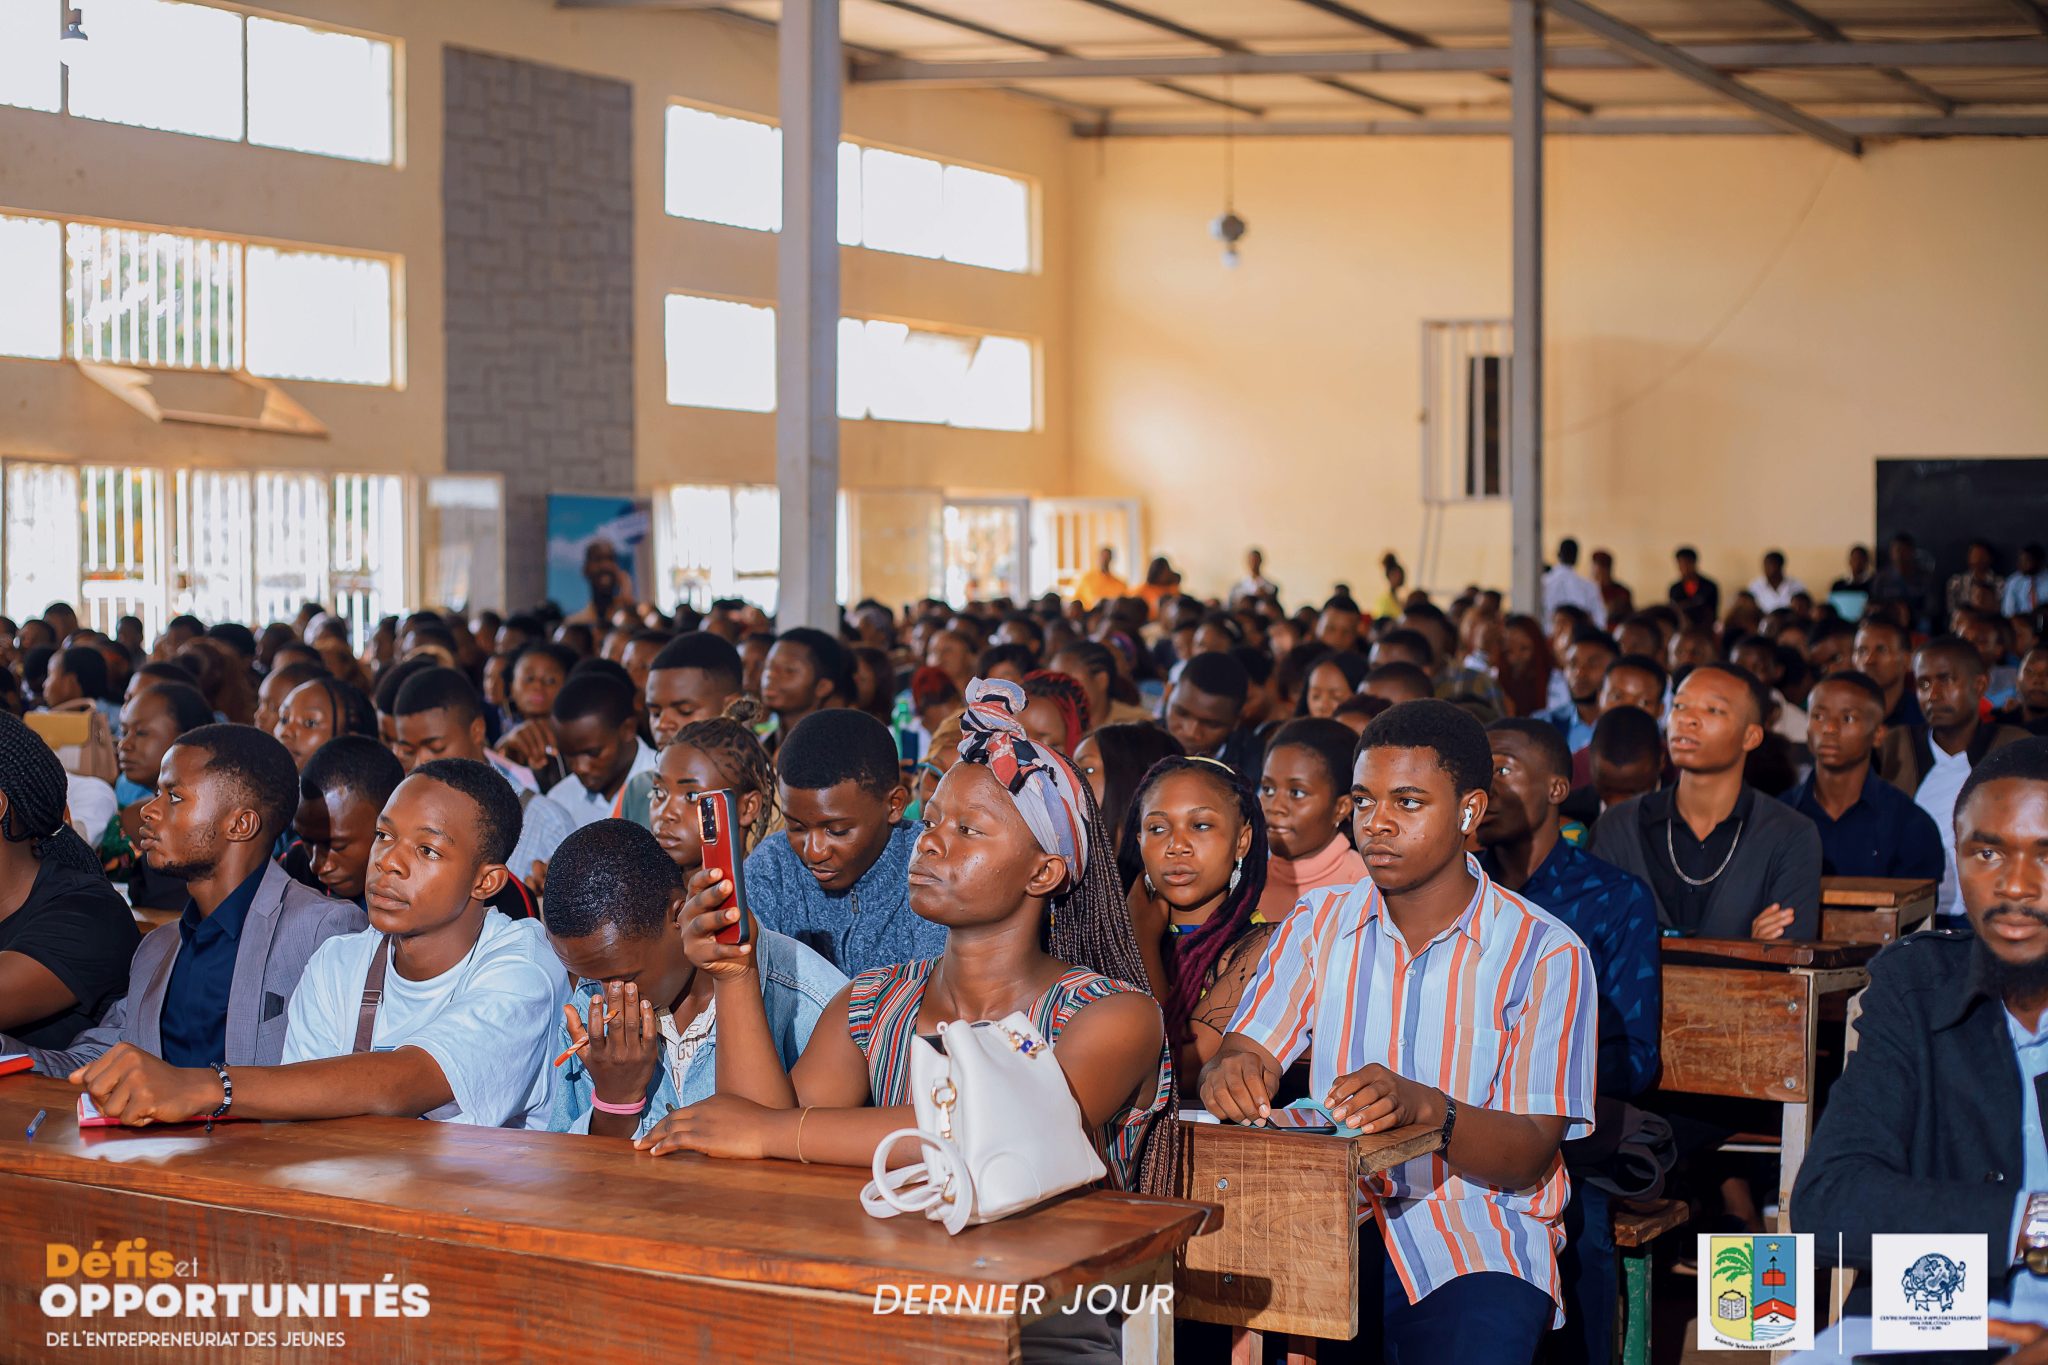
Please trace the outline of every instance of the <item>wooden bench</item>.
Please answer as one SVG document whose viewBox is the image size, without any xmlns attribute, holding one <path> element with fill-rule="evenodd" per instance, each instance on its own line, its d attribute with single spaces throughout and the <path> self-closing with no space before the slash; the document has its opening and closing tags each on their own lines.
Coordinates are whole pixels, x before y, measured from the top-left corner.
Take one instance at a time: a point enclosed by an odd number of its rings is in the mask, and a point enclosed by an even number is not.
<svg viewBox="0 0 2048 1365">
<path fill-rule="evenodd" d="M 1168 1283 L 1177 1249 L 1216 1215 L 1214 1206 L 1104 1191 L 1076 1194 L 954 1237 L 921 1217 L 874 1220 L 859 1205 L 866 1169 L 636 1153 L 626 1140 L 379 1118 L 80 1132 L 73 1088 L 47 1077 L 0 1077 L 0 1340 L 37 1355 L 51 1330 L 122 1329 L 346 1333 L 345 1349 L 252 1349 L 245 1343 L 176 1349 L 179 1360 L 246 1361 L 253 1354 L 374 1360 L 558 1360 L 598 1353 L 627 1360 L 1011 1362 L 1021 1329 L 1091 1286 L 1146 1287 Z M 245 1299 L 213 1318 L 46 1318 L 40 1299 L 46 1285 L 91 1283 L 74 1270 L 49 1273 L 47 1244 L 113 1250 L 136 1239 L 197 1267 L 172 1279 L 200 1286 L 255 1284 L 424 1286 L 426 1316 L 254 1317 Z M 970 1295 L 970 1306 L 947 1312 L 880 1311 L 917 1286 Z M 1042 1286 L 1040 1308 L 1002 1299 L 1003 1287 Z M 143 1345 L 92 1358 L 160 1360 L 164 1352 Z M 49 1111 L 33 1141 L 21 1136 L 38 1107 Z"/>
<path fill-rule="evenodd" d="M 1764 1100 L 1781 1104 L 1779 1226 L 1786 1232 L 1791 1190 L 1812 1131 L 1817 1069 L 1817 1026 L 1824 1002 L 1844 998 L 1867 983 L 1867 962 L 1878 950 L 1878 944 L 1669 938 L 1663 940 L 1662 1070 L 1657 1089 L 1673 1093 Z"/>
<path fill-rule="evenodd" d="M 1659 1200 L 1638 1210 L 1617 1202 L 1613 1216 L 1613 1236 L 1623 1271 L 1622 1320 L 1620 1343 L 1622 1365 L 1650 1365 L 1652 1318 L 1652 1245 L 1656 1239 L 1684 1225 L 1691 1216 L 1690 1207 L 1682 1200 Z"/>
<path fill-rule="evenodd" d="M 1832 941 L 1885 944 L 1931 920 L 1937 900 L 1938 884 L 1930 880 L 1882 878 L 1827 877 L 1822 879 L 1822 939 Z"/>
<path fill-rule="evenodd" d="M 1264 1128 L 1181 1121 L 1181 1193 L 1188 1199 L 1222 1206 L 1222 1221 L 1186 1244 L 1175 1272 L 1175 1316 L 1239 1328 L 1234 1354 L 1258 1362 L 1261 1333 L 1348 1341 L 1357 1335 L 1360 1262 L 1358 1185 L 1363 1178 L 1437 1149 L 1439 1131 L 1421 1124 L 1380 1134 L 1345 1137 L 1277 1132 Z M 1294 1353 L 1312 1358 L 1312 1345 Z"/>
</svg>

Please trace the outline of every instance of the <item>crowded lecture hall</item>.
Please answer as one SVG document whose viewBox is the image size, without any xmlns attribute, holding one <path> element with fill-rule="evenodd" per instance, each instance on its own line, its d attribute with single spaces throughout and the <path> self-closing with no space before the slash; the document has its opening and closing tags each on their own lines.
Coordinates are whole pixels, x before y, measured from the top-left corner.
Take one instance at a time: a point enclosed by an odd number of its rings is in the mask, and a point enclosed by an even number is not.
<svg viewBox="0 0 2048 1365">
<path fill-rule="evenodd" d="M 0 1361 L 1194 1362 L 1198 1365 L 1678 1365 L 1751 1350 L 1781 1362 L 2048 1363 L 2048 3 L 2013 0 L 0 0 Z"/>
</svg>

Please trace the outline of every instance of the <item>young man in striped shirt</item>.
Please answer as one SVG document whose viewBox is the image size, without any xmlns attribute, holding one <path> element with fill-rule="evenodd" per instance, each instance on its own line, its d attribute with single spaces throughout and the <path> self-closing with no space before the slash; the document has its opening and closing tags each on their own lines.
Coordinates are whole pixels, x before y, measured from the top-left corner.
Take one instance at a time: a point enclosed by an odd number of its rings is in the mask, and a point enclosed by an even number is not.
<svg viewBox="0 0 2048 1365">
<path fill-rule="evenodd" d="M 1487 808 L 1492 751 L 1480 722 L 1448 702 L 1420 700 L 1398 705 L 1371 721 L 1361 740 L 1354 771 L 1354 825 L 1369 880 L 1311 893 L 1278 930 L 1199 1089 L 1206 1108 L 1223 1119 L 1257 1123 L 1266 1115 L 1284 1068 L 1308 1051 L 1312 1090 L 1339 1121 L 1374 1133 L 1420 1123 L 1443 1132 L 1442 1151 L 1408 1161 L 1362 1184 L 1363 1215 L 1379 1221 L 1385 1252 L 1380 1271 L 1361 1280 L 1361 1338 L 1378 1341 L 1389 1365 L 1457 1360 L 1463 1365 L 1528 1365 L 1550 1327 L 1564 1321 L 1556 1260 L 1569 1188 L 1559 1145 L 1592 1131 L 1597 1045 L 1594 971 L 1582 941 L 1549 913 L 1491 882 L 1465 848 Z"/>
</svg>

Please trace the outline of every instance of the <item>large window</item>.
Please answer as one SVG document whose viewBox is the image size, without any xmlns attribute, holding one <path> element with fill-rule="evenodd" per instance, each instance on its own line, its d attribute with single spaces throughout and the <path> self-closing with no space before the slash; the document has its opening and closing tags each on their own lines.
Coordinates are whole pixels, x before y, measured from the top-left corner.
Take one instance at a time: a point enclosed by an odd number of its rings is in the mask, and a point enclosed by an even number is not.
<svg viewBox="0 0 2048 1365">
<path fill-rule="evenodd" d="M 175 613 L 192 612 L 208 623 L 230 619 L 252 625 L 291 619 L 304 601 L 320 601 L 348 620 L 360 646 L 381 617 L 424 602 L 446 607 L 502 606 L 503 485 L 487 477 L 73 465 L 7 460 L 4 472 L 4 574 L 0 574 L 0 609 L 25 620 L 58 599 L 74 603 L 87 625 L 110 631 L 121 614 L 136 614 L 153 634 Z M 419 594 L 422 543 L 429 534 L 435 576 Z M 429 528 L 416 526 L 421 507 L 432 509 Z M 445 511 L 460 504 L 459 527 Z"/>
<path fill-rule="evenodd" d="M 48 359 L 67 354 L 77 359 L 170 368 L 248 371 L 266 377 L 388 386 L 396 382 L 395 262 L 385 258 L 247 244 L 235 238 L 53 219 L 0 217 L 0 354 Z"/>
<path fill-rule="evenodd" d="M 395 160 L 393 43 L 179 0 L 85 0 L 80 8 L 88 36 L 84 42 L 60 42 L 66 0 L 7 0 L 0 4 L 0 103 L 136 126 L 383 164 Z M 66 81 L 62 58 L 72 56 Z"/>
<path fill-rule="evenodd" d="M 915 328 L 903 323 L 841 318 L 838 414 L 843 418 L 931 423 L 971 429 L 1025 431 L 1034 427 L 1034 358 L 1031 343 L 1021 338 Z M 774 309 L 674 293 L 667 300 L 667 390 L 671 404 L 769 412 L 776 407 Z"/>
<path fill-rule="evenodd" d="M 839 147 L 839 239 L 842 244 L 1014 272 L 1031 269 L 1031 188 L 1025 180 L 929 158 L 844 141 Z M 772 124 L 672 105 L 667 114 L 665 205 L 670 215 L 766 231 L 781 227 L 781 132 Z"/>
</svg>

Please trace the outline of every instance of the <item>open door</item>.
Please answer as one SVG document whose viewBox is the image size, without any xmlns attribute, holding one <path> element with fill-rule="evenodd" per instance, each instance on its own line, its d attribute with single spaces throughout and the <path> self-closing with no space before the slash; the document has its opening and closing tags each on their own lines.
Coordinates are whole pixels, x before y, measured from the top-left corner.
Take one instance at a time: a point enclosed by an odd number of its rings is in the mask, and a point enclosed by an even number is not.
<svg viewBox="0 0 2048 1365">
<path fill-rule="evenodd" d="M 1139 530 L 1139 505 L 1136 500 L 1068 498 L 1035 500 L 1032 504 L 1031 576 L 1030 591 L 1035 596 L 1052 590 L 1071 598 L 1081 576 L 1093 567 L 1099 549 L 1109 546 L 1115 553 L 1114 569 L 1127 583 L 1141 582 L 1145 567 L 1141 557 Z"/>
</svg>

